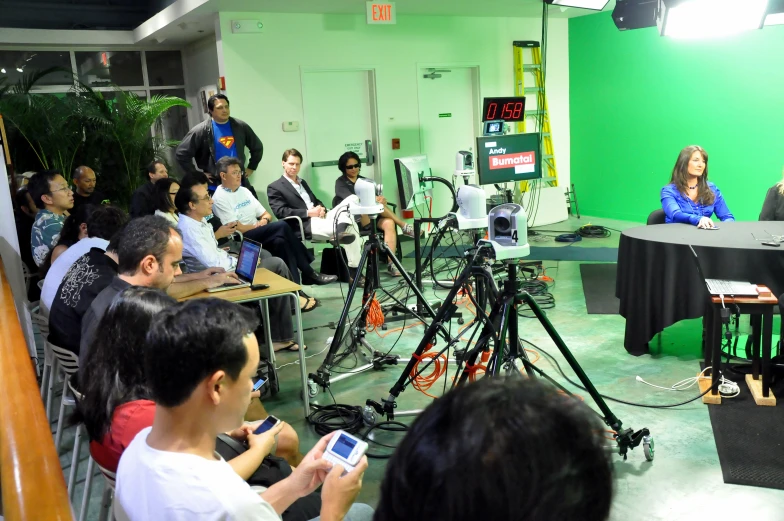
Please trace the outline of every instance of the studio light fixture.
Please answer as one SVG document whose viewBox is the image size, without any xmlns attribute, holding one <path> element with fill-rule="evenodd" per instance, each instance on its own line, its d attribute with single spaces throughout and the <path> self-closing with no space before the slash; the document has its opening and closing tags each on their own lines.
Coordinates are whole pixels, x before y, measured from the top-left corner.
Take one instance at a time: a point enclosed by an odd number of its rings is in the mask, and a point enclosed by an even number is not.
<svg viewBox="0 0 784 521">
<path fill-rule="evenodd" d="M 0 73 L 5 74 L 6 74 L 6 72 L 5 68 L 0 68 Z"/>
<path fill-rule="evenodd" d="M 611 15 L 617 28 L 622 31 L 652 27 L 657 26 L 657 18 L 658 8 L 660 0 L 616 0 L 616 4 Z"/>
<path fill-rule="evenodd" d="M 543 0 L 548 4 L 564 7 L 570 7 L 601 11 L 609 2 L 609 0 Z"/>
<path fill-rule="evenodd" d="M 750 30 L 759 29 L 763 26 L 768 6 L 768 0 L 661 0 L 660 10 L 657 22 L 661 35 L 677 38 L 708 38 L 726 36 Z"/>
<path fill-rule="evenodd" d="M 23 69 L 24 68 L 18 67 L 16 69 L 19 73 L 23 73 L 24 72 Z"/>
<path fill-rule="evenodd" d="M 768 13 L 765 19 L 764 25 L 768 26 L 775 25 L 784 25 L 784 0 L 769 0 Z"/>
</svg>

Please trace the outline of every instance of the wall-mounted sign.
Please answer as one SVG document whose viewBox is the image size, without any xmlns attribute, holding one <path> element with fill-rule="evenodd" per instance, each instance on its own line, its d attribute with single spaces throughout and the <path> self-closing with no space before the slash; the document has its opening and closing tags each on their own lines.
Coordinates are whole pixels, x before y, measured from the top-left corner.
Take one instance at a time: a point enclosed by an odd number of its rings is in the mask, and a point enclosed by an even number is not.
<svg viewBox="0 0 784 521">
<path fill-rule="evenodd" d="M 396 24 L 396 7 L 395 2 L 379 2 L 369 1 L 366 2 L 367 16 L 367 24 Z"/>
</svg>

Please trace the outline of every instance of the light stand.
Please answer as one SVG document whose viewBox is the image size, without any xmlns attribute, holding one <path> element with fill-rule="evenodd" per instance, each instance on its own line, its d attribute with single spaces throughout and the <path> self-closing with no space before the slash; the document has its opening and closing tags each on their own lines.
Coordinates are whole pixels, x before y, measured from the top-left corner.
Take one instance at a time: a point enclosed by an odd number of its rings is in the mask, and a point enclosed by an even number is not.
<svg viewBox="0 0 784 521">
<path fill-rule="evenodd" d="M 474 347 L 459 359 L 458 374 L 452 386 L 463 384 L 475 373 L 479 354 L 492 350 L 485 376 L 498 375 L 503 371 L 511 375 L 519 375 L 515 361 L 520 358 L 529 377 L 542 376 L 566 393 L 572 394 L 530 362 L 520 342 L 517 307 L 522 304 L 528 305 L 576 375 L 601 412 L 602 420 L 613 430 L 618 453 L 626 459 L 628 450 L 643 444 L 645 456 L 648 461 L 653 460 L 653 440 L 647 427 L 635 432 L 631 429 L 623 429 L 622 423 L 612 412 L 533 297 L 525 291 L 518 293 L 517 260 L 506 260 L 508 277 L 488 316 L 484 316 L 477 305 L 477 318 L 483 317 L 484 326 Z M 480 252 L 485 252 L 489 256 L 493 255 L 491 245 L 481 242 L 475 254 L 456 281 L 448 296 L 447 300 L 433 320 L 401 375 L 391 389 L 388 397 L 379 403 L 368 399 L 366 404 L 391 420 L 397 416 L 414 414 L 415 411 L 395 412 L 397 405 L 396 400 L 406 387 L 429 367 L 429 363 L 412 376 L 412 371 L 424 353 L 435 344 L 436 335 L 446 332 L 445 327 L 457 307 L 453 302 L 459 290 L 471 275 L 476 273 L 476 259 Z M 451 340 L 433 360 L 454 346 L 458 340 Z M 460 370 L 464 360 L 465 366 Z"/>
</svg>

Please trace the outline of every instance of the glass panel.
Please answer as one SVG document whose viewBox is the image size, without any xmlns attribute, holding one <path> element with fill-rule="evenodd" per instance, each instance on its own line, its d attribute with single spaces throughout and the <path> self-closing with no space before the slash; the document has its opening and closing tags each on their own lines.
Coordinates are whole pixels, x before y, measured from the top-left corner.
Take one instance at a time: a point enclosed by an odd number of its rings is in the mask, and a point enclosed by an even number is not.
<svg viewBox="0 0 784 521">
<path fill-rule="evenodd" d="M 184 78 L 181 54 L 181 51 L 146 51 L 146 57 L 147 73 L 150 86 L 159 86 L 184 85 Z"/>
<path fill-rule="evenodd" d="M 71 69 L 70 54 L 66 51 L 16 51 L 0 50 L 0 82 L 7 84 L 15 84 L 26 74 L 34 71 L 38 71 L 53 67 L 59 67 L 67 70 L 46 75 L 38 81 L 35 85 L 69 85 L 73 84 Z"/>
<path fill-rule="evenodd" d="M 121 86 L 140 86 L 144 84 L 143 79 L 141 61 L 141 53 L 137 51 L 104 51 L 100 52 L 75 52 L 76 62 L 79 79 L 86 84 L 95 87 L 116 85 Z"/>
<path fill-rule="evenodd" d="M 163 138 L 167 140 L 180 140 L 186 135 L 189 130 L 187 114 L 187 108 L 178 106 L 172 108 L 163 115 L 161 119 L 163 130 Z M 163 89 L 161 90 L 150 91 L 152 96 L 159 95 L 163 95 L 174 96 L 185 100 L 185 93 L 184 89 Z"/>
</svg>

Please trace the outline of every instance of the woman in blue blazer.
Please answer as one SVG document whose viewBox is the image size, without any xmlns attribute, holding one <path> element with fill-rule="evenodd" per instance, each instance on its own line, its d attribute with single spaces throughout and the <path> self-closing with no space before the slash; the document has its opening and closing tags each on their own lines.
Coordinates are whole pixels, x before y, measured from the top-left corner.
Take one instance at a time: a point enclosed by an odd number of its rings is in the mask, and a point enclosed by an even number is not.
<svg viewBox="0 0 784 521">
<path fill-rule="evenodd" d="M 716 228 L 711 218 L 714 213 L 722 221 L 735 221 L 734 217 L 730 211 L 720 191 L 714 183 L 708 181 L 708 156 L 705 150 L 699 146 L 694 145 L 684 148 L 680 153 L 672 173 L 671 182 L 661 190 L 661 201 L 666 223 L 684 223 L 694 225 L 700 228 Z"/>
</svg>

